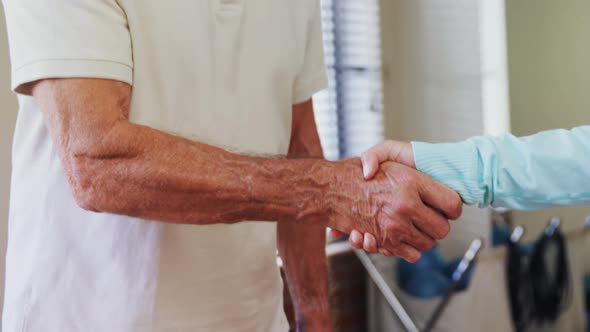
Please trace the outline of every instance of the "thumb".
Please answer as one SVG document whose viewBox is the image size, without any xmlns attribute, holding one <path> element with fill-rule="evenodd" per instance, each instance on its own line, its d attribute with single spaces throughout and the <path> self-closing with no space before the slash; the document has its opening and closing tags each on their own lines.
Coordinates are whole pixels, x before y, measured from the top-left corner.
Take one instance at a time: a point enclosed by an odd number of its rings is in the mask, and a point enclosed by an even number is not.
<svg viewBox="0 0 590 332">
<path fill-rule="evenodd" d="M 361 160 L 363 168 L 363 173 L 366 180 L 373 178 L 379 169 L 380 164 L 387 161 L 391 161 L 400 162 L 399 158 L 403 151 L 407 150 L 409 144 L 408 143 L 392 141 L 390 140 L 375 146 L 365 152 L 361 156 Z M 405 160 L 405 156 L 402 156 Z"/>
<path fill-rule="evenodd" d="M 369 180 L 373 178 L 379 169 L 380 162 L 378 156 L 370 150 L 361 155 L 361 160 L 363 171 L 363 175 L 365 180 Z"/>
</svg>

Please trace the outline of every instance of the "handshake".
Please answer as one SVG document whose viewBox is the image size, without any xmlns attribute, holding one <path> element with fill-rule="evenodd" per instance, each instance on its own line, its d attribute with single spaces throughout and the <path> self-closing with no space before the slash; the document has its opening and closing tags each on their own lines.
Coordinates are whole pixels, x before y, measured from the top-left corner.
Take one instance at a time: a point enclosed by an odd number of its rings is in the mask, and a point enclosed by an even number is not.
<svg viewBox="0 0 590 332">
<path fill-rule="evenodd" d="M 450 230 L 449 219 L 454 220 L 460 217 L 463 203 L 459 195 L 455 192 L 415 169 L 414 157 L 411 145 L 405 142 L 387 141 L 369 150 L 362 155 L 360 160 L 354 159 L 343 161 L 335 183 L 342 187 L 331 191 L 334 197 L 328 198 L 332 211 L 329 216 L 328 225 L 332 229 L 331 236 L 350 234 L 349 241 L 353 247 L 371 252 L 379 252 L 388 256 L 398 256 L 413 263 L 420 259 L 420 252 L 432 249 L 437 241 L 446 237 Z M 355 177 L 362 166 L 364 180 L 354 181 Z"/>
</svg>

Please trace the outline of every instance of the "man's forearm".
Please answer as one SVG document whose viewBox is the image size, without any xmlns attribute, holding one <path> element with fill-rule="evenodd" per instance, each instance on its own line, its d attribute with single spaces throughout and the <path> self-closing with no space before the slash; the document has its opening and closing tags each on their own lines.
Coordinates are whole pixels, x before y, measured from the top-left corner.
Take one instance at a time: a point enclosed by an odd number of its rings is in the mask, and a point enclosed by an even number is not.
<svg viewBox="0 0 590 332">
<path fill-rule="evenodd" d="M 278 243 L 279 253 L 283 260 L 289 289 L 294 304 L 298 331 L 331 331 L 331 322 L 327 264 L 325 252 L 326 238 L 325 227 L 312 225 L 297 225 L 293 223 L 278 223 Z M 293 129 L 289 153 L 289 158 L 324 158 L 314 119 L 311 101 L 293 107 Z"/>
<path fill-rule="evenodd" d="M 325 228 L 314 226 L 299 227 L 292 223 L 278 223 L 278 241 L 279 253 L 284 263 L 284 268 L 291 297 L 294 305 L 296 321 L 299 326 L 299 330 L 309 330 L 313 327 L 328 329 L 331 325 L 329 287 L 325 249 Z"/>
<path fill-rule="evenodd" d="M 87 207 L 98 211 L 130 215 L 149 219 L 183 223 L 231 223 L 246 220 L 309 220 L 312 215 L 321 213 L 323 202 L 322 188 L 325 188 L 329 165 L 320 160 L 287 160 L 251 157 L 234 154 L 211 146 L 178 138 L 149 128 L 122 121 L 113 127 L 108 137 L 103 138 L 104 149 L 73 155 L 68 166 L 75 170 L 74 189 Z M 113 151 L 111 147 L 117 147 L 118 151 Z M 291 194 L 285 195 L 288 190 Z"/>
<path fill-rule="evenodd" d="M 314 215 L 322 215 L 325 207 L 323 190 L 330 184 L 333 164 L 320 160 L 293 160 L 251 157 L 231 153 L 215 147 L 181 138 L 127 121 L 129 97 L 129 88 L 125 85 L 97 81 L 77 83 L 71 81 L 44 81 L 35 88 L 35 96 L 45 113 L 47 125 L 65 168 L 74 196 L 82 207 L 93 211 L 114 213 L 168 222 L 193 224 L 232 223 L 247 220 L 289 221 L 312 220 Z M 101 90 L 103 98 L 87 96 Z M 94 88 L 85 85 L 94 84 Z"/>
</svg>

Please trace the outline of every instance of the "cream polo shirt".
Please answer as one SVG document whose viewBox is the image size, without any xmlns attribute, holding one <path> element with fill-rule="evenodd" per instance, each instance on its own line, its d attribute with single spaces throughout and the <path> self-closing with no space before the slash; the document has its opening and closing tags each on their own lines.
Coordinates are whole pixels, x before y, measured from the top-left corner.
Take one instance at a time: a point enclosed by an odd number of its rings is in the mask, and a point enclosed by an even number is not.
<svg viewBox="0 0 590 332">
<path fill-rule="evenodd" d="M 235 225 L 181 226 L 83 210 L 76 205 L 36 103 L 30 95 L 27 83 L 44 78 L 86 77 L 119 80 L 133 85 L 130 119 L 134 122 L 207 143 L 249 153 L 284 154 L 288 151 L 291 125 L 291 105 L 305 101 L 326 85 L 318 0 L 3 0 L 7 20 L 12 66 L 12 84 L 20 103 L 14 142 L 3 332 L 203 331 L 230 332 L 288 331 L 288 326 L 282 307 L 282 283 L 276 263 L 276 225 L 272 223 L 248 222 Z"/>
</svg>

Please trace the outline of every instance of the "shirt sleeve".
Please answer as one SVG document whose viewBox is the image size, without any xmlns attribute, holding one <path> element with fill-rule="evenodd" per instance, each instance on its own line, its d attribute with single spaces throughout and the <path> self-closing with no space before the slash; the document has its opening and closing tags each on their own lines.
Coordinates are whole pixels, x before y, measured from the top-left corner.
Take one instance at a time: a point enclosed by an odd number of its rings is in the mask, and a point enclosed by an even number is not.
<svg viewBox="0 0 590 332">
<path fill-rule="evenodd" d="M 416 165 L 419 170 L 457 191 L 467 204 L 476 204 L 482 207 L 490 206 L 526 210 L 539 209 L 557 206 L 590 204 L 590 126 L 583 126 L 568 130 L 554 130 L 542 132 L 531 136 L 519 138 L 512 135 L 506 135 L 499 137 L 476 137 L 459 143 L 432 144 L 412 142 Z"/>
<path fill-rule="evenodd" d="M 298 104 L 307 101 L 315 93 L 327 87 L 328 83 L 324 59 L 320 2 L 319 0 L 312 0 L 313 5 L 313 9 L 307 25 L 307 38 L 304 44 L 305 48 L 303 64 L 296 77 L 293 88 L 293 104 Z"/>
<path fill-rule="evenodd" d="M 117 80 L 132 84 L 133 69 L 131 40 L 125 13 L 115 0 L 94 0 L 90 1 L 68 0 L 3 0 L 9 41 L 11 60 L 11 84 L 14 91 L 23 94 L 31 94 L 29 83 L 46 78 L 100 78 Z"/>
</svg>

